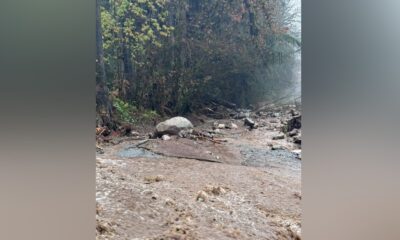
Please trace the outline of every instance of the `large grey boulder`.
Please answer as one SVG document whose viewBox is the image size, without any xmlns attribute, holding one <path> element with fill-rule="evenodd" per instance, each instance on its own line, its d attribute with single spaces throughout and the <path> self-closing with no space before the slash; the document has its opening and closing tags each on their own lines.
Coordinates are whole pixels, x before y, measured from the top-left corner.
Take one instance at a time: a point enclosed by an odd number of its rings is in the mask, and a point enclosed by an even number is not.
<svg viewBox="0 0 400 240">
<path fill-rule="evenodd" d="M 178 135 L 181 130 L 186 130 L 191 129 L 193 128 L 193 124 L 187 119 L 183 117 L 178 116 L 167 120 L 158 124 L 156 127 L 156 134 L 160 136 L 161 136 L 165 134 L 174 135 Z"/>
</svg>

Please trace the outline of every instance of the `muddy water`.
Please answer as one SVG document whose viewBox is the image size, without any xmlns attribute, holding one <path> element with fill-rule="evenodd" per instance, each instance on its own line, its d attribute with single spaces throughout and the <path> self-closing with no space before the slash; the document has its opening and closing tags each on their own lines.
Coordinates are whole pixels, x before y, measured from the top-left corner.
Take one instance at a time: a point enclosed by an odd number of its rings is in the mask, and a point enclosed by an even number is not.
<svg viewBox="0 0 400 240">
<path fill-rule="evenodd" d="M 301 220 L 300 200 L 301 202 L 300 177 L 301 162 L 290 151 L 291 146 L 283 141 L 276 142 L 288 148 L 281 150 L 271 150 L 268 143 L 274 133 L 268 132 L 264 129 L 249 132 L 239 129 L 240 134 L 225 129 L 223 133 L 228 142 L 214 145 L 208 142 L 192 143 L 197 150 L 195 156 L 203 154 L 222 159 L 232 157 L 239 159 L 220 163 L 208 162 L 191 159 L 162 156 L 141 148 L 137 148 L 135 142 L 127 142 L 104 149 L 105 153 L 97 157 L 97 180 L 98 228 L 97 239 L 198 239 L 276 239 L 300 239 Z M 198 197 L 203 190 L 205 200 Z M 186 139 L 185 144 L 191 144 Z M 178 154 L 180 149 L 176 149 Z"/>
<path fill-rule="evenodd" d="M 246 166 L 250 166 L 264 168 L 268 169 L 273 168 L 279 168 L 283 169 L 290 170 L 294 173 L 300 174 L 301 170 L 301 162 L 297 157 L 297 155 L 287 150 L 273 150 L 256 148 L 248 146 L 241 146 L 241 153 L 243 157 L 242 165 Z"/>
<path fill-rule="evenodd" d="M 140 148 L 137 147 L 133 145 L 134 146 L 129 146 L 122 149 L 117 152 L 116 155 L 123 158 L 136 158 L 140 157 L 149 158 L 160 158 L 161 156 L 157 154 L 147 150 Z"/>
</svg>

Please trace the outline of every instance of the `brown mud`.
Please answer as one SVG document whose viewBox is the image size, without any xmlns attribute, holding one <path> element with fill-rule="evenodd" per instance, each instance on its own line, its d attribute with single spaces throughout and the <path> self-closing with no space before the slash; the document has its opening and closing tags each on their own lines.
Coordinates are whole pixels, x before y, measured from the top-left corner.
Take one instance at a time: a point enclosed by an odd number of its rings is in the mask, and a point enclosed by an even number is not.
<svg viewBox="0 0 400 240">
<path fill-rule="evenodd" d="M 279 118 L 266 116 L 255 119 L 261 126 L 251 131 L 243 125 L 243 120 L 224 119 L 219 122 L 228 124 L 232 122 L 238 125 L 238 129 L 221 129 L 218 134 L 218 138 L 224 141 L 215 142 L 204 139 L 195 140 L 175 137 L 167 141 L 157 139 L 125 141 L 117 145 L 103 147 L 104 154 L 98 154 L 96 162 L 97 176 L 97 191 L 96 195 L 97 207 L 97 239 L 233 239 L 301 239 L 301 161 L 291 151 L 300 147 L 287 139 L 272 140 L 279 132 L 282 125 Z M 215 120 L 209 119 L 195 127 L 199 130 L 211 129 Z M 281 147 L 277 150 L 271 150 L 276 145 Z"/>
</svg>

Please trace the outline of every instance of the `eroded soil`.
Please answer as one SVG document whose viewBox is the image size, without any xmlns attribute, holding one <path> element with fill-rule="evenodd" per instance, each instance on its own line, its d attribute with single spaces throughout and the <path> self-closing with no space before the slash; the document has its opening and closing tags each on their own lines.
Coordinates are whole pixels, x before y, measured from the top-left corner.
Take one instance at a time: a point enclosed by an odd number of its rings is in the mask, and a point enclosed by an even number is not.
<svg viewBox="0 0 400 240">
<path fill-rule="evenodd" d="M 97 155 L 97 239 L 250 239 L 301 239 L 301 212 L 300 208 L 301 194 L 301 162 L 291 150 L 300 147 L 284 139 L 280 140 L 271 140 L 279 131 L 270 118 L 266 118 L 263 126 L 250 131 L 244 127 L 242 120 L 225 120 L 225 122 L 235 122 L 239 129 L 222 129 L 219 137 L 225 141 L 217 143 L 206 140 L 195 140 L 176 138 L 166 141 L 159 140 L 139 141 L 127 141 L 117 145 L 104 148 L 104 154 Z M 195 128 L 209 130 L 214 120 L 209 120 Z M 279 150 L 270 149 L 273 144 L 280 144 L 283 148 Z"/>
</svg>

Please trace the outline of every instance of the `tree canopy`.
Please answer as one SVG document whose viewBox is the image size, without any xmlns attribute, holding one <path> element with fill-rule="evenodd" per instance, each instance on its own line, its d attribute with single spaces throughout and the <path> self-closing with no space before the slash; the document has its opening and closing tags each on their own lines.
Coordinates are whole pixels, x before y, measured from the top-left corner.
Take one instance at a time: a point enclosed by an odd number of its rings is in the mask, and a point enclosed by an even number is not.
<svg viewBox="0 0 400 240">
<path fill-rule="evenodd" d="M 97 94 L 105 93 L 112 105 L 126 104 L 137 109 L 149 109 L 161 115 L 166 114 L 188 113 L 194 111 L 210 98 L 219 98 L 243 106 L 280 97 L 293 83 L 293 67 L 295 63 L 295 54 L 299 52 L 301 44 L 299 30 L 295 28 L 299 13 L 293 0 L 112 0 L 98 0 L 100 20 L 98 26 L 101 37 L 102 56 L 105 88 L 100 90 Z M 98 105 L 103 103 L 97 101 Z"/>
</svg>

